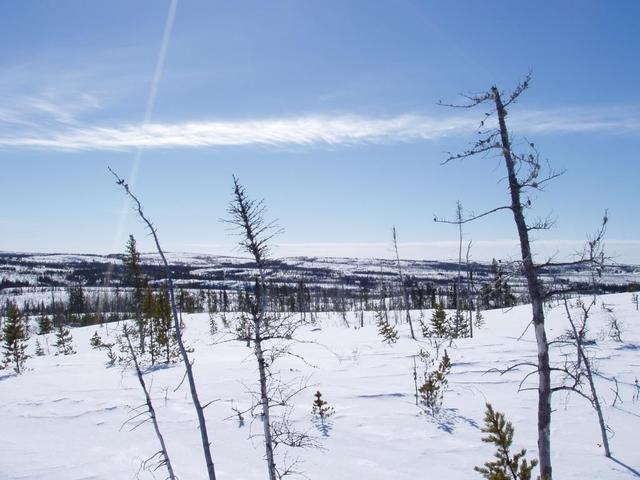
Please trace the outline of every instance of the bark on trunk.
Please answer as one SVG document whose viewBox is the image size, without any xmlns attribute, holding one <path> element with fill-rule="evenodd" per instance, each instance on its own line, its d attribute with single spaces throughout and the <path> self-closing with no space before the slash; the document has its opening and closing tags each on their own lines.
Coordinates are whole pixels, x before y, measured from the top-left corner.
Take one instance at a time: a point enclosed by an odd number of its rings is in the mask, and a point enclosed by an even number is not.
<svg viewBox="0 0 640 480">
<path fill-rule="evenodd" d="M 499 125 L 502 147 L 502 151 L 508 174 L 508 179 L 511 198 L 511 207 L 518 232 L 524 273 L 532 306 L 532 317 L 538 350 L 538 450 L 541 478 L 545 480 L 552 480 L 552 471 L 550 445 L 551 404 L 551 379 L 548 342 L 546 336 L 543 298 L 543 294 L 532 256 L 527 226 L 521 201 L 521 186 L 517 178 L 515 160 L 512 154 L 508 131 L 506 124 L 506 111 L 497 87 L 492 87 L 493 98 L 495 102 Z"/>
<path fill-rule="evenodd" d="M 126 338 L 130 354 L 132 358 L 138 379 L 145 396 L 145 402 L 157 437 L 161 447 L 161 453 L 165 467 L 167 468 L 168 476 L 169 480 L 176 480 L 176 479 L 164 439 L 160 431 L 152 401 L 145 382 L 133 347 L 125 325 L 125 338 Z"/>
</svg>

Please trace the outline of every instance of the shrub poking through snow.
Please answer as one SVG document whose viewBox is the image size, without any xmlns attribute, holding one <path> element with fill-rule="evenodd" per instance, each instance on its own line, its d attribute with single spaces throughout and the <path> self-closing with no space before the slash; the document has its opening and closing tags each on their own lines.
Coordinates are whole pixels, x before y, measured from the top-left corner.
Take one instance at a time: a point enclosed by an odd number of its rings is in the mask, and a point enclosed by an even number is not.
<svg viewBox="0 0 640 480">
<path fill-rule="evenodd" d="M 398 333 L 395 327 L 390 324 L 382 311 L 377 311 L 375 315 L 376 317 L 376 323 L 378 328 L 378 332 L 381 337 L 383 337 L 383 341 L 389 344 L 397 343 L 398 337 Z"/>
<path fill-rule="evenodd" d="M 108 359 L 109 360 L 108 365 L 113 366 L 118 359 L 116 352 L 114 351 L 115 343 L 105 343 L 100 335 L 96 331 L 89 341 L 93 349 L 100 350 L 106 350 Z M 120 345 L 121 352 L 124 348 L 124 345 Z"/>
<path fill-rule="evenodd" d="M 480 430 L 488 435 L 481 440 L 486 443 L 493 443 L 497 449 L 494 461 L 486 462 L 483 467 L 474 467 L 474 470 L 482 475 L 486 480 L 531 480 L 532 471 L 537 466 L 538 462 L 535 458 L 529 462 L 526 458 L 526 448 L 512 455 L 510 451 L 513 441 L 514 429 L 511 423 L 507 421 L 504 414 L 494 410 L 491 404 L 487 404 L 484 421 L 486 425 Z"/>
<path fill-rule="evenodd" d="M 442 407 L 445 392 L 448 385 L 447 375 L 450 373 L 451 367 L 450 359 L 446 350 L 439 362 L 437 368 L 432 369 L 436 362 L 436 359 L 432 358 L 429 353 L 421 349 L 419 356 L 425 367 L 423 383 L 418 386 L 418 391 L 420 402 L 428 414 L 433 415 L 437 415 L 440 411 Z"/>
<path fill-rule="evenodd" d="M 39 339 L 36 339 L 35 350 L 35 355 L 38 356 L 44 356 L 45 354 L 45 353 L 40 342 L 39 343 Z"/>
<path fill-rule="evenodd" d="M 75 354 L 76 351 L 73 345 L 73 339 L 70 330 L 62 325 L 59 325 L 56 331 L 56 341 L 54 345 L 56 347 L 57 351 L 56 355 L 68 355 Z"/>
<path fill-rule="evenodd" d="M 330 406 L 326 401 L 322 399 L 322 395 L 320 391 L 317 391 L 315 395 L 315 399 L 312 405 L 312 415 L 323 421 L 334 413 L 334 408 Z"/>
<path fill-rule="evenodd" d="M 328 437 L 331 429 L 331 423 L 327 421 L 328 417 L 334 414 L 334 408 L 329 405 L 326 401 L 322 399 L 322 395 L 320 391 L 317 391 L 312 406 L 312 410 L 311 412 L 314 418 L 314 423 L 323 436 Z"/>
</svg>

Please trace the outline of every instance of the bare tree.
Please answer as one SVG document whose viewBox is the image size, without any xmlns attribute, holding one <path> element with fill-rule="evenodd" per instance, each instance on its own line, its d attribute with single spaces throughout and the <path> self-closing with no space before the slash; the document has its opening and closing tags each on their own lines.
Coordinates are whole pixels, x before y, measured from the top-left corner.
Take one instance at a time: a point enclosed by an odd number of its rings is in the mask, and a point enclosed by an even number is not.
<svg viewBox="0 0 640 480">
<path fill-rule="evenodd" d="M 566 390 L 574 392 L 586 399 L 591 404 L 597 415 L 605 456 L 611 459 L 611 453 L 608 438 L 607 426 L 603 414 L 597 390 L 595 384 L 593 366 L 586 350 L 587 339 L 588 319 L 592 308 L 596 303 L 595 297 L 587 304 L 580 300 L 576 303 L 580 311 L 580 318 L 574 320 L 567 295 L 562 297 L 567 318 L 571 327 L 570 333 L 558 342 L 572 345 L 576 350 L 576 360 L 568 362 L 562 370 L 570 381 L 568 384 L 554 387 L 552 391 L 561 391 Z M 583 388 L 583 380 L 586 376 L 589 389 L 586 393 Z"/>
<path fill-rule="evenodd" d="M 184 363 L 193 404 L 196 411 L 200 432 L 203 451 L 209 480 L 216 480 L 215 470 L 204 412 L 204 408 L 199 399 L 191 362 L 184 344 L 182 336 L 182 326 L 178 315 L 174 291 L 173 279 L 170 268 L 160 244 L 156 229 L 153 224 L 145 215 L 140 201 L 131 191 L 128 184 L 122 179 L 110 168 L 108 169 L 116 179 L 117 185 L 121 187 L 126 195 L 133 201 L 135 209 L 138 215 L 146 225 L 153 239 L 164 266 L 170 299 L 174 326 L 180 354 Z"/>
<path fill-rule="evenodd" d="M 308 447 L 316 445 L 306 433 L 297 432 L 292 428 L 290 418 L 290 399 L 307 386 L 302 383 L 297 386 L 283 382 L 271 368 L 276 359 L 289 354 L 296 356 L 289 349 L 288 345 L 279 342 L 291 340 L 295 331 L 302 323 L 302 319 L 296 321 L 292 315 L 270 314 L 267 308 L 268 304 L 266 283 L 267 275 L 267 262 L 269 251 L 269 241 L 282 230 L 278 228 L 275 222 L 267 222 L 265 218 L 266 208 L 263 201 L 258 201 L 248 198 L 245 189 L 234 175 L 233 199 L 228 206 L 229 220 L 224 220 L 233 227 L 239 237 L 239 246 L 251 255 L 255 262 L 257 270 L 255 281 L 255 301 L 250 302 L 251 328 L 243 330 L 247 343 L 253 342 L 253 352 L 257 361 L 259 377 L 259 392 L 255 392 L 262 422 L 266 458 L 269 480 L 275 480 L 297 472 L 293 469 L 298 461 L 288 462 L 286 452 L 282 465 L 278 466 L 275 460 L 275 450 L 280 445 L 291 447 Z M 278 407 L 283 410 L 278 418 L 273 415 L 273 409 Z"/>
<path fill-rule="evenodd" d="M 169 480 L 176 480 L 176 479 L 164 439 L 159 427 L 153 404 L 141 370 L 138 361 L 137 356 L 133 347 L 128 329 L 125 323 L 122 330 L 127 343 L 129 358 L 135 369 L 138 380 L 145 396 L 145 401 L 146 411 L 140 412 L 126 422 L 128 423 L 138 419 L 145 414 L 149 416 L 140 421 L 139 420 L 133 428 L 136 428 L 149 420 L 152 422 L 156 436 L 160 444 L 160 450 L 143 463 L 147 464 L 158 456 L 160 459 L 155 466 L 154 471 L 162 467 L 166 467 Z"/>
<path fill-rule="evenodd" d="M 410 329 L 411 339 L 416 340 L 412 321 L 409 308 L 410 306 L 409 301 L 410 303 L 409 293 L 405 281 L 403 273 L 399 256 L 397 241 L 397 235 L 396 228 L 392 227 L 393 242 L 396 258 L 399 279 L 402 290 L 406 314 L 406 319 L 409 325 Z"/>
<path fill-rule="evenodd" d="M 530 85 L 530 74 L 512 92 L 505 94 L 494 85 L 487 91 L 473 95 L 464 95 L 467 102 L 461 105 L 445 104 L 451 107 L 467 109 L 487 104 L 487 110 L 478 130 L 480 137 L 470 148 L 458 154 L 451 154 L 443 163 L 467 158 L 478 155 L 488 155 L 494 152 L 502 157 L 506 170 L 510 196 L 509 205 L 500 206 L 469 218 L 461 223 L 466 223 L 503 210 L 511 211 L 518 233 L 521 257 L 521 269 L 526 279 L 538 352 L 537 370 L 538 380 L 538 448 L 541 476 L 543 480 L 552 480 L 550 427 L 551 423 L 551 367 L 549 357 L 549 346 L 545 325 L 544 301 L 550 295 L 545 290 L 539 276 L 540 268 L 553 265 L 592 263 L 599 260 L 594 249 L 575 261 L 555 264 L 550 261 L 542 264 L 535 264 L 531 248 L 530 231 L 549 229 L 553 222 L 548 218 L 528 222 L 525 213 L 531 206 L 530 192 L 542 190 L 548 182 L 562 174 L 542 164 L 534 143 L 527 141 L 528 152 L 520 153 L 514 151 L 506 120 L 508 107 L 515 102 Z M 497 127 L 487 127 L 487 122 L 497 117 Z"/>
</svg>

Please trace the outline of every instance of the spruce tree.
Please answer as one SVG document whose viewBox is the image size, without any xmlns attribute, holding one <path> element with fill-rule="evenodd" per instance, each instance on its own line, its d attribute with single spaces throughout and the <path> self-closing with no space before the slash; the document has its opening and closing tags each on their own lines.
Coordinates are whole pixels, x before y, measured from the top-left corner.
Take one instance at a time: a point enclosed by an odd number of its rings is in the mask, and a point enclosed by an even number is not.
<svg viewBox="0 0 640 480">
<path fill-rule="evenodd" d="M 484 421 L 486 425 L 480 430 L 488 435 L 481 440 L 486 443 L 492 443 L 498 448 L 495 454 L 496 460 L 490 462 L 486 462 L 483 467 L 474 467 L 474 470 L 480 473 L 486 480 L 531 480 L 532 470 L 537 466 L 538 462 L 535 458 L 529 462 L 526 458 L 526 449 L 523 449 L 518 453 L 512 455 L 510 451 L 513 440 L 514 430 L 511 422 L 506 421 L 505 414 L 493 410 L 492 404 L 487 404 Z"/>
<path fill-rule="evenodd" d="M 315 398 L 312 407 L 312 415 L 316 416 L 322 421 L 323 421 L 334 413 L 334 407 L 329 406 L 328 402 L 322 399 L 322 394 L 318 390 L 314 396 Z"/>
<path fill-rule="evenodd" d="M 451 369 L 451 362 L 446 349 L 436 369 L 431 370 L 436 361 L 425 351 L 421 349 L 419 356 L 425 367 L 423 384 L 418 387 L 418 392 L 420 396 L 420 401 L 430 415 L 435 415 L 439 413 L 442 407 L 445 392 L 448 386 L 448 375 Z"/>
<path fill-rule="evenodd" d="M 35 355 L 38 356 L 44 356 L 45 354 L 41 344 L 40 345 L 39 339 L 36 339 L 35 350 Z"/>
<path fill-rule="evenodd" d="M 140 256 L 136 246 L 136 241 L 133 235 L 130 235 L 126 245 L 126 251 L 122 261 L 125 268 L 125 280 L 128 285 L 133 288 L 133 300 L 135 311 L 135 316 L 140 353 L 145 353 L 145 334 L 146 327 L 143 314 L 143 303 L 145 295 L 146 280 L 143 273 L 141 265 Z"/>
<path fill-rule="evenodd" d="M 38 335 L 45 335 L 52 332 L 52 323 L 50 319 L 47 315 L 43 315 L 38 318 Z"/>
<path fill-rule="evenodd" d="M 431 321 L 432 326 L 434 335 L 438 337 L 446 337 L 450 335 L 450 327 L 449 322 L 447 318 L 447 314 L 442 303 L 437 304 L 432 316 Z"/>
<path fill-rule="evenodd" d="M 26 325 L 25 317 L 16 305 L 10 302 L 7 307 L 7 317 L 3 329 L 3 339 L 4 359 L 6 366 L 12 365 L 16 373 L 19 374 L 23 371 L 26 360 L 29 356 L 26 353 L 28 335 Z"/>
<path fill-rule="evenodd" d="M 375 315 L 376 317 L 376 323 L 378 328 L 378 332 L 381 337 L 383 337 L 383 341 L 389 344 L 396 343 L 399 337 L 397 330 L 394 326 L 391 325 L 385 317 L 384 312 L 378 310 Z"/>
<path fill-rule="evenodd" d="M 157 312 L 155 319 L 155 341 L 156 355 L 164 357 L 165 363 L 172 363 L 179 360 L 179 354 L 176 335 L 173 328 L 172 311 L 170 303 L 169 294 L 166 285 L 164 284 L 156 298 Z"/>
<path fill-rule="evenodd" d="M 76 353 L 73 343 L 73 339 L 70 330 L 66 327 L 62 325 L 58 325 L 56 332 L 56 341 L 54 345 L 56 347 L 57 351 L 56 355 L 70 355 Z"/>
</svg>

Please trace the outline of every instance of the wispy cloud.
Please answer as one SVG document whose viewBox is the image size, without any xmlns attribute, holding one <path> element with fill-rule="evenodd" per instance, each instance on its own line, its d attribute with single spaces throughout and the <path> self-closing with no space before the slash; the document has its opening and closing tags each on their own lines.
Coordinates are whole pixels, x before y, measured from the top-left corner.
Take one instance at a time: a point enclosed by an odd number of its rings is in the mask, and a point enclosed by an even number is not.
<svg viewBox="0 0 640 480">
<path fill-rule="evenodd" d="M 473 115 L 455 116 L 438 116 L 418 114 L 405 114 L 383 117 L 343 114 L 333 115 L 310 115 L 240 120 L 208 120 L 173 123 L 126 124 L 119 126 L 76 125 L 69 121 L 57 128 L 39 129 L 34 133 L 28 128 L 22 128 L 22 134 L 7 135 L 0 130 L 0 148 L 36 148 L 71 151 L 147 149 L 166 149 L 234 146 L 265 146 L 269 147 L 353 145 L 371 143 L 391 143 L 425 141 L 463 134 L 469 136 L 477 126 L 477 117 Z M 579 108 L 521 112 L 513 118 L 512 127 L 520 133 L 554 134 L 559 133 L 592 133 L 597 132 L 636 135 L 640 133 L 640 107 L 621 107 L 607 109 Z M 41 102 L 32 105 L 64 120 L 66 114 L 57 110 L 57 106 Z M 89 97 L 84 104 L 87 108 L 92 104 Z"/>
</svg>

